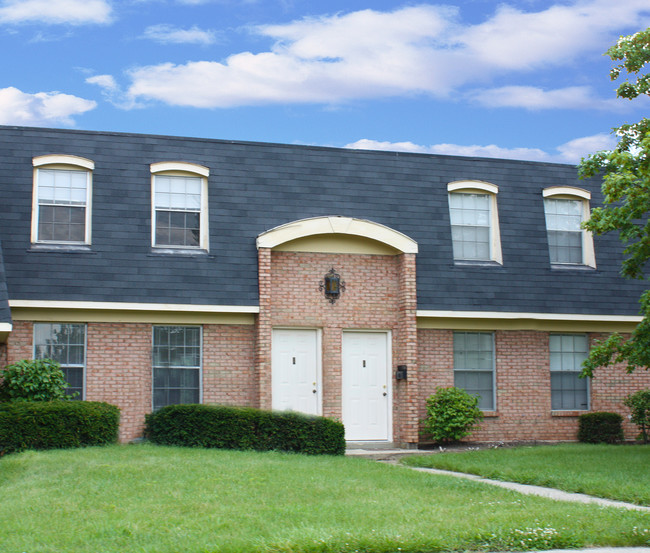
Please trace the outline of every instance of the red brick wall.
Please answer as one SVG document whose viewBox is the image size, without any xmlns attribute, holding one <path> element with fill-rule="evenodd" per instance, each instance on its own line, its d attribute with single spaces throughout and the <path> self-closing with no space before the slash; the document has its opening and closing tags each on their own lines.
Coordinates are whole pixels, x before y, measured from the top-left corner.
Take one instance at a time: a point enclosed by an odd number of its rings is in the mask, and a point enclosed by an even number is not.
<svg viewBox="0 0 650 553">
<path fill-rule="evenodd" d="M 468 439 L 474 441 L 557 440 L 576 440 L 578 425 L 578 417 L 583 411 L 551 412 L 549 353 L 549 333 L 538 331 L 496 331 L 495 335 L 496 379 L 496 413 L 488 412 L 479 430 L 475 431 Z M 436 386 L 453 386 L 453 332 L 446 330 L 430 330 L 420 329 L 419 334 L 420 417 L 425 417 L 425 402 L 427 397 L 435 392 Z M 630 412 L 621 404 L 625 396 L 636 390 L 650 387 L 650 372 L 638 371 L 630 376 L 621 366 L 598 370 L 591 384 L 591 411 L 614 411 L 626 416 Z M 626 421 L 624 426 L 627 439 L 633 439 L 637 433 L 637 428 Z M 593 339 L 600 336 L 589 336 Z"/>
<path fill-rule="evenodd" d="M 341 352 L 342 332 L 347 329 L 388 330 L 392 331 L 392 354 L 391 373 L 397 364 L 408 364 L 413 379 L 410 389 L 406 383 L 393 384 L 395 403 L 400 405 L 394 414 L 394 440 L 417 442 L 417 425 L 411 416 L 417 407 L 417 395 L 414 390 L 417 380 L 415 320 L 415 256 L 410 254 L 401 256 L 286 252 L 272 252 L 260 249 L 260 336 L 258 346 L 261 406 L 268 409 L 271 405 L 270 338 L 273 327 L 306 327 L 322 329 L 323 413 L 327 416 L 340 418 L 341 414 Z M 332 305 L 318 287 L 324 276 L 333 266 L 347 285 L 340 298 Z"/>
<path fill-rule="evenodd" d="M 129 441 L 141 436 L 144 426 L 144 416 L 151 411 L 152 397 L 152 372 L 151 359 L 152 325 L 144 323 L 88 323 L 87 328 L 86 376 L 86 399 L 92 401 L 104 401 L 118 406 L 121 410 L 120 441 Z M 203 402 L 208 403 L 250 405 L 256 389 L 253 383 L 253 372 L 255 329 L 253 325 L 203 325 Z M 16 322 L 7 344 L 8 363 L 33 357 L 33 325 L 29 322 Z"/>
</svg>

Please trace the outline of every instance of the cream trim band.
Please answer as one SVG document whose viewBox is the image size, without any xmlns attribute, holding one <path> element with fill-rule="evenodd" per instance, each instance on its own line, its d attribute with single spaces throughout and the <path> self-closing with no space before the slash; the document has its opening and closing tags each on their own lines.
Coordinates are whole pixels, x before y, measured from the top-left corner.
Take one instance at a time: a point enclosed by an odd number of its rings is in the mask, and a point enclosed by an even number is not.
<svg viewBox="0 0 650 553">
<path fill-rule="evenodd" d="M 338 234 L 345 234 L 358 236 L 384 243 L 404 253 L 418 253 L 418 243 L 405 235 L 386 226 L 366 220 L 337 216 L 326 216 L 299 220 L 276 227 L 259 235 L 256 241 L 257 248 L 273 248 L 286 242 L 315 235 Z"/>
<path fill-rule="evenodd" d="M 643 317 L 639 316 L 615 315 L 565 314 L 537 313 L 515 312 L 493 312 L 471 311 L 455 311 L 447 310 L 443 311 L 425 310 L 416 310 L 416 316 L 420 318 L 439 318 L 462 319 L 505 320 L 518 320 L 563 321 L 590 322 L 609 322 L 638 323 L 642 321 Z"/>
<path fill-rule="evenodd" d="M 47 300 L 9 300 L 9 307 L 14 308 L 68 309 L 95 310 L 143 311 L 166 312 L 222 313 L 235 313 L 254 314 L 259 313 L 259 306 L 236 306 L 214 305 L 169 304 L 110 302 L 55 301 Z"/>
</svg>

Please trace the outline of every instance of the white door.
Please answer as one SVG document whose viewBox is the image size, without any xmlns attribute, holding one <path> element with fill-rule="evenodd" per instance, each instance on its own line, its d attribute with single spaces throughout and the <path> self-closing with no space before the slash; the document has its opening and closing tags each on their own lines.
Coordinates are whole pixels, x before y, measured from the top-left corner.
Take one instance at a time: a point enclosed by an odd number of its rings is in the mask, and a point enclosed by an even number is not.
<svg viewBox="0 0 650 553">
<path fill-rule="evenodd" d="M 389 349 L 388 334 L 380 332 L 344 332 L 342 346 L 342 416 L 345 427 L 345 438 L 349 441 L 388 441 L 391 437 L 390 427 L 391 417 L 391 395 L 389 373 Z"/>
<path fill-rule="evenodd" d="M 318 331 L 314 329 L 274 329 L 272 340 L 272 409 L 277 410 L 290 410 L 310 414 L 319 415 L 321 411 L 319 336 Z"/>
</svg>

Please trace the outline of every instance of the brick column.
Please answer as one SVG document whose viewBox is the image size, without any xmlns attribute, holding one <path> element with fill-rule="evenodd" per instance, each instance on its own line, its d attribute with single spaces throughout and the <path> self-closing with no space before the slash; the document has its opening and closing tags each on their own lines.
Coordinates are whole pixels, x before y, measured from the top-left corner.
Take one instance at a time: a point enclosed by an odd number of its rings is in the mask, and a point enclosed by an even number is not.
<svg viewBox="0 0 650 553">
<path fill-rule="evenodd" d="M 272 401 L 271 349 L 272 331 L 271 306 L 271 250 L 267 248 L 259 248 L 258 254 L 259 313 L 257 318 L 256 335 L 255 378 L 258 388 L 258 392 L 254 398 L 255 406 L 264 409 L 271 409 Z"/>
<path fill-rule="evenodd" d="M 395 365 L 406 365 L 408 373 L 407 380 L 400 380 L 395 382 L 394 406 L 396 432 L 394 437 L 395 441 L 407 444 L 416 444 L 419 440 L 419 412 L 417 340 L 417 319 L 416 258 L 415 254 L 401 254 L 399 258 L 398 322 L 397 327 Z"/>
</svg>

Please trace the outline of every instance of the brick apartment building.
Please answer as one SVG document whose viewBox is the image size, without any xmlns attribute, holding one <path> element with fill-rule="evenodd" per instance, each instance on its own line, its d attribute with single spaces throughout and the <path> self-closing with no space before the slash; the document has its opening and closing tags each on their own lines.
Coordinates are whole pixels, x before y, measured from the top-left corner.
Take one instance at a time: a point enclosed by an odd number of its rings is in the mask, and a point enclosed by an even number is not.
<svg viewBox="0 0 650 553">
<path fill-rule="evenodd" d="M 0 365 L 35 357 L 56 357 L 62 364 L 71 388 L 85 399 L 111 402 L 122 409 L 121 440 L 141 437 L 145 413 L 171 403 L 203 402 L 298 410 L 342 419 L 348 441 L 418 444 L 426 398 L 440 386 L 460 386 L 477 395 L 486 418 L 472 440 L 575 440 L 578 415 L 590 409 L 627 413 L 621 402 L 630 391 L 650 387 L 648 371 L 627 375 L 622 367 L 600 369 L 592 381 L 578 378 L 581 362 L 593 342 L 613 331 L 629 332 L 639 320 L 637 300 L 644 284 L 620 278 L 621 248 L 616 236 L 592 237 L 579 226 L 601 199 L 599 182 L 578 180 L 575 167 L 558 164 L 141 135 L 0 126 Z M 637 430 L 626 422 L 626 436 L 631 439 Z"/>
</svg>

